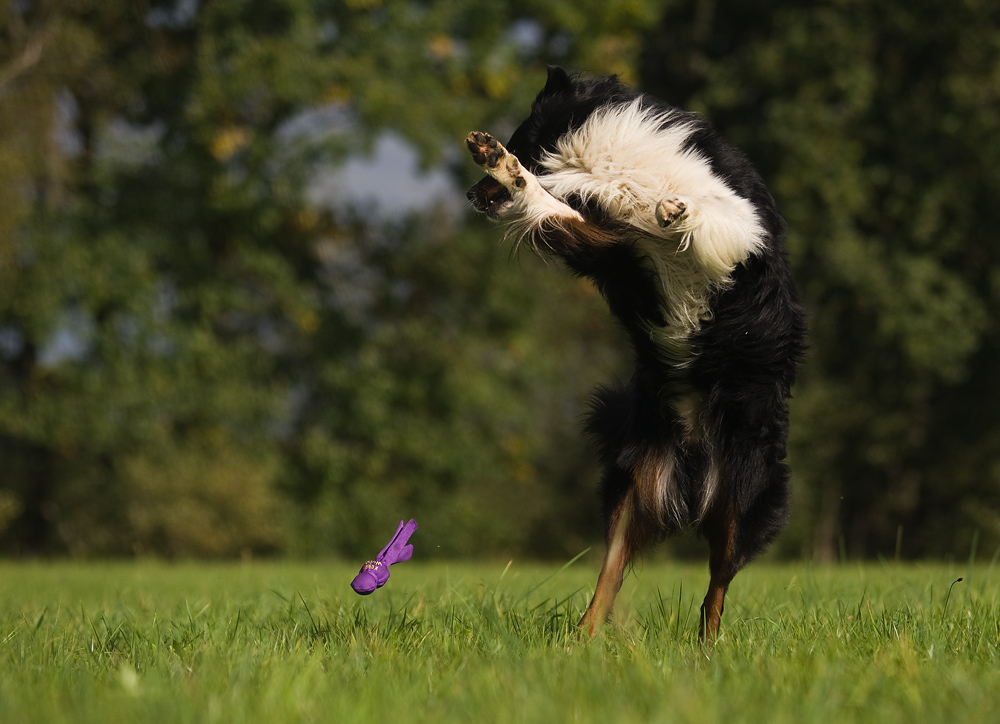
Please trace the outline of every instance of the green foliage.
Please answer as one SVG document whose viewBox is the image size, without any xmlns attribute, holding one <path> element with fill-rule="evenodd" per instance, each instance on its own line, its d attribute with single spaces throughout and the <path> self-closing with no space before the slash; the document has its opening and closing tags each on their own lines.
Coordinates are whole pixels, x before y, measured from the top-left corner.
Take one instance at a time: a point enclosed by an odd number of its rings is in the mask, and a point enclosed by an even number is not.
<svg viewBox="0 0 1000 724">
<path fill-rule="evenodd" d="M 389 584 L 372 597 L 358 598 L 346 585 L 357 568 L 294 565 L 7 565 L 0 570 L 6 585 L 0 596 L 0 621 L 6 642 L 0 658 L 0 718 L 17 722 L 194 721 L 554 721 L 723 722 L 727 721 L 910 722 L 992 721 L 997 717 L 1000 652 L 999 591 L 989 568 L 972 567 L 957 584 L 955 571 L 945 566 L 838 568 L 756 566 L 738 578 L 729 596 L 721 639 L 709 650 L 696 641 L 698 605 L 708 572 L 687 567 L 652 565 L 627 579 L 615 620 L 595 642 L 578 638 L 574 624 L 583 611 L 597 560 L 593 553 L 589 563 L 558 572 L 513 564 L 509 568 L 404 564 L 394 568 Z"/>
<path fill-rule="evenodd" d="M 788 249 L 810 312 L 812 353 L 796 391 L 792 452 L 802 504 L 799 508 L 802 551 L 831 559 L 842 540 L 853 555 L 893 551 L 893 540 L 902 530 L 904 550 L 911 555 L 965 550 L 976 527 L 995 545 L 1000 531 L 984 516 L 970 517 L 972 507 L 995 511 L 1000 500 L 991 470 L 999 453 L 995 407 L 970 401 L 992 399 L 997 356 L 996 327 L 1000 303 L 995 282 L 998 177 L 992 170 L 1000 159 L 1000 99 L 995 71 L 1000 59 L 997 9 L 988 3 L 889 2 L 772 3 L 765 14 L 753 3 L 733 2 L 699 14 L 700 3 L 682 3 L 669 10 L 648 37 L 643 79 L 646 86 L 677 103 L 702 110 L 763 169 L 789 225 Z"/>
<path fill-rule="evenodd" d="M 530 547 L 545 555 L 561 555 L 572 545 L 583 545 L 573 517 L 560 512 L 564 495 L 595 489 L 594 474 L 578 479 L 578 464 L 549 449 L 553 440 L 563 440 L 573 450 L 581 447 L 576 420 L 582 412 L 582 397 L 593 382 L 614 372 L 616 358 L 602 349 L 601 340 L 613 336 L 600 301 L 589 284 L 559 277 L 533 257 L 523 258 L 515 271 L 496 246 L 493 229 L 469 228 L 457 239 L 450 230 L 426 226 L 407 231 L 405 255 L 391 228 L 371 230 L 327 251 L 330 283 L 343 316 L 329 314 L 313 342 L 324 350 L 322 363 L 297 379 L 308 384 L 309 396 L 297 414 L 302 430 L 289 449 L 301 468 L 294 485 L 302 512 L 297 547 L 305 553 L 333 549 L 360 555 L 383 542 L 394 520 L 414 516 L 436 544 L 429 554 L 454 556 L 482 550 L 485 540 L 500 550 Z M 588 345 L 581 345 L 566 331 L 583 328 L 593 335 Z M 350 279 L 359 267 L 376 278 Z M 558 316 L 547 314 L 538 301 L 561 310 Z M 564 354 L 551 355 L 553 341 Z"/>
<path fill-rule="evenodd" d="M 592 384 L 623 373 L 627 351 L 592 288 L 523 251 L 512 264 L 496 229 L 446 204 L 384 219 L 358 200 L 317 198 L 314 180 L 367 151 L 388 130 L 408 140 L 424 165 L 452 172 L 456 200 L 477 174 L 458 149 L 470 128 L 506 134 L 525 113 L 550 61 L 591 73 L 616 72 L 670 101 L 704 113 L 762 169 L 789 223 L 789 252 L 812 319 L 812 352 L 796 391 L 792 446 L 798 505 L 793 528 L 781 543 L 784 555 L 950 554 L 977 545 L 988 554 L 1000 541 L 1000 417 L 996 406 L 1000 277 L 995 238 L 1000 160 L 997 9 L 984 2 L 830 0 L 818 3 L 674 0 L 507 2 L 379 0 L 225 0 L 210 3 L 43 0 L 0 8 L 0 461 L 0 551 L 19 553 L 211 555 L 277 552 L 371 554 L 401 518 L 416 517 L 435 543 L 429 555 L 571 554 L 600 538 L 594 462 L 576 428 Z"/>
<path fill-rule="evenodd" d="M 519 276 L 490 234 L 442 210 L 397 227 L 318 206 L 305 194 L 312 174 L 341 162 L 348 148 L 369 143 L 381 129 L 395 128 L 420 147 L 426 161 L 443 158 L 473 122 L 513 123 L 540 81 L 546 47 L 559 36 L 566 61 L 586 53 L 591 39 L 630 33 L 650 13 L 641 3 L 610 11 L 553 2 L 536 21 L 517 3 L 483 9 L 466 3 L 355 2 L 329 7 L 299 0 L 269 3 L 233 1 L 205 4 L 40 3 L 9 8 L 0 86 L 4 99 L 0 140 L 4 198 L 15 200 L 2 220 L 12 232 L 0 270 L 0 453 L 6 461 L 0 539 L 7 551 L 94 554 L 234 555 L 242 551 L 359 552 L 381 542 L 392 517 L 415 516 L 441 539 L 438 554 L 481 551 L 483 544 L 564 552 L 592 533 L 593 514 L 555 515 L 566 496 L 578 496 L 582 446 L 574 427 L 590 382 L 617 365 L 600 340 L 613 334 L 592 291 L 550 273 Z M 579 40 L 558 28 L 565 22 L 584 34 Z M 568 310 L 561 319 L 541 314 L 557 306 Z M 516 21 L 529 22 L 522 37 L 510 32 Z"/>
<path fill-rule="evenodd" d="M 64 67 L 58 52 L 41 53 L 38 71 L 10 78 L 10 91 L 27 104 L 35 97 L 52 119 L 33 140 L 59 163 L 30 167 L 18 179 L 25 204 L 7 264 L 0 268 L 0 326 L 6 341 L 0 377 L 0 449 L 12 472 L 2 484 L 21 515 L 8 523 L 8 546 L 18 550 L 105 554 L 140 551 L 176 554 L 237 552 L 247 547 L 264 550 L 277 544 L 274 451 L 260 455 L 260 444 L 273 447 L 267 428 L 280 412 L 283 391 L 271 381 L 276 359 L 261 354 L 261 325 L 291 326 L 290 318 L 308 317 L 309 290 L 300 288 L 289 257 L 267 247 L 280 225 L 303 208 L 301 202 L 268 192 L 268 204 L 256 206 L 270 181 L 264 167 L 278 141 L 249 139 L 239 156 L 205 129 L 224 127 L 224 98 L 212 116 L 192 110 L 202 98 L 200 75 L 212 67 L 193 63 L 202 44 L 179 28 L 137 24 L 132 9 L 114 2 L 27 6 L 17 19 L 52 44 L 67 41 L 76 62 Z M 251 108 L 262 131 L 290 112 L 296 91 L 286 88 Z M 294 247 L 296 236 L 283 229 L 283 243 Z M 23 193 L 32 184 L 46 191 L 41 196 Z"/>
</svg>

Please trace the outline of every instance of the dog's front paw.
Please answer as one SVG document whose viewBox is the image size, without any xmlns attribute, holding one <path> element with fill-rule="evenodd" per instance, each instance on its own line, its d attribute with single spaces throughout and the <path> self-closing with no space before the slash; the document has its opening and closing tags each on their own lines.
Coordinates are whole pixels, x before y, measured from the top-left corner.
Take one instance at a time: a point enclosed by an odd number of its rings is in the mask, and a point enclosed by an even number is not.
<svg viewBox="0 0 1000 724">
<path fill-rule="evenodd" d="M 687 212 L 687 205 L 685 201 L 679 197 L 673 196 L 664 199 L 658 202 L 655 209 L 655 215 L 657 222 L 660 227 L 665 228 L 670 226 L 685 216 Z"/>
<path fill-rule="evenodd" d="M 499 141 L 488 133 L 473 132 L 468 135 L 466 142 L 474 161 L 491 175 L 507 187 L 513 186 L 523 190 L 526 184 L 521 171 L 520 164 L 515 156 L 507 151 Z"/>
<path fill-rule="evenodd" d="M 466 138 L 467 145 L 477 165 L 489 168 L 496 168 L 507 151 L 490 133 L 473 132 Z"/>
</svg>

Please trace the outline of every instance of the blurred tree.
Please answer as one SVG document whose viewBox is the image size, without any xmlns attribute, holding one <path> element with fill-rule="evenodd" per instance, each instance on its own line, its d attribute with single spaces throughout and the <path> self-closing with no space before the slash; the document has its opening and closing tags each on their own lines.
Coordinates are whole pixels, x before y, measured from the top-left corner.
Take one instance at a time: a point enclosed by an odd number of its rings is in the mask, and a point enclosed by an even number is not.
<svg viewBox="0 0 1000 724">
<path fill-rule="evenodd" d="M 446 208 L 430 208 L 422 217 L 400 225 L 376 222 L 361 208 L 353 220 L 341 214 L 333 227 L 319 237 L 320 287 L 326 311 L 310 350 L 291 376 L 300 387 L 294 429 L 285 447 L 292 472 L 286 482 L 297 513 L 295 551 L 312 552 L 332 549 L 361 554 L 380 544 L 393 520 L 416 515 L 433 546 L 429 554 L 490 555 L 497 549 L 561 556 L 578 551 L 599 533 L 593 466 L 577 427 L 592 383 L 618 369 L 617 331 L 591 288 L 525 257 L 515 270 L 497 249 L 498 232 L 481 221 L 455 218 Z M 625 8 L 598 3 L 428 3 L 374 2 L 335 15 L 336 84 L 331 95 L 345 103 L 356 117 L 363 142 L 385 128 L 395 129 L 419 148 L 427 161 L 449 164 L 460 181 L 456 197 L 478 174 L 458 148 L 468 129 L 485 126 L 508 134 L 526 114 L 551 59 L 575 65 L 591 53 L 600 53 L 605 73 L 631 67 L 640 27 L 653 17 L 656 3 L 635 3 Z"/>
<path fill-rule="evenodd" d="M 211 553 L 277 546 L 273 521 L 257 519 L 276 510 L 273 455 L 256 443 L 267 438 L 266 424 L 280 411 L 280 390 L 267 382 L 275 360 L 260 354 L 262 333 L 269 324 L 290 326 L 311 312 L 307 291 L 298 288 L 289 260 L 263 246 L 260 229 L 273 233 L 302 208 L 286 196 L 272 192 L 265 166 L 276 139 L 227 146 L 219 140 L 230 127 L 200 118 L 191 98 L 213 67 L 193 68 L 195 34 L 174 19 L 122 3 L 54 2 L 9 5 L 8 48 L 14 67 L 40 36 L 32 66 L 5 75 L 3 106 L 3 158 L 19 171 L 7 180 L 9 243 L 0 272 L 0 450 L 8 471 L 2 483 L 9 506 L 7 546 L 29 552 L 111 553 L 134 550 L 203 550 L 197 539 L 159 545 L 128 514 L 145 493 L 134 472 L 143 469 L 198 471 L 197 478 L 177 488 L 212 490 L 228 472 L 220 466 L 181 464 L 178 458 L 199 454 L 272 473 L 247 477 L 243 496 L 204 496 L 203 505 L 247 524 L 224 532 L 228 539 L 208 546 Z M 264 126 L 296 98 L 294 87 L 253 107 Z M 190 503 L 181 496 L 162 495 L 157 508 L 166 518 Z M 224 534 L 190 527 L 188 536 L 208 538 Z M 294 233 L 284 233 L 285 244 L 296 244 Z M 266 192 L 268 204 L 254 204 Z M 23 116 L 40 120 L 25 126 Z"/>
<path fill-rule="evenodd" d="M 451 151 L 473 124 L 510 128 L 525 111 L 550 59 L 594 59 L 595 69 L 628 69 L 653 2 L 610 8 L 600 3 L 494 4 L 488 7 L 452 2 L 257 0 L 113 2 L 45 0 L 5 5 L 0 23 L 0 274 L 0 452 L 6 471 L 0 483 L 0 544 L 18 552 L 232 554 L 247 550 L 359 551 L 383 539 L 386 515 L 416 515 L 435 522 L 442 552 L 478 551 L 483 540 L 512 547 L 581 545 L 566 530 L 575 516 L 551 511 L 573 495 L 581 453 L 574 422 L 592 377 L 615 361 L 596 340 L 613 332 L 592 293 L 559 275 L 497 270 L 508 261 L 479 223 L 468 231 L 438 208 L 395 228 L 362 212 L 355 218 L 308 201 L 309 179 L 392 128 L 418 146 L 426 162 L 460 163 Z M 571 307 L 560 321 L 540 314 L 555 304 Z M 353 292 L 372 299 L 360 308 L 348 299 Z M 544 471 L 556 484 L 534 486 Z M 461 162 L 463 184 L 475 170 Z"/>
<path fill-rule="evenodd" d="M 613 370 L 617 359 L 605 341 L 613 332 L 590 285 L 565 281 L 531 258 L 512 271 L 506 255 L 497 253 L 495 230 L 466 229 L 460 234 L 439 220 L 416 222 L 406 230 L 365 225 L 346 240 L 327 240 L 324 252 L 331 293 L 339 298 L 321 330 L 315 343 L 327 351 L 325 359 L 299 378 L 308 391 L 296 416 L 300 431 L 291 442 L 291 457 L 301 467 L 294 489 L 302 511 L 297 549 L 304 552 L 334 549 L 360 554 L 386 535 L 386 523 L 413 514 L 435 548 L 428 553 L 454 556 L 526 549 L 558 555 L 584 547 L 589 523 L 596 529 L 595 478 L 577 474 L 585 457 L 575 423 L 595 377 Z"/>
<path fill-rule="evenodd" d="M 471 127 L 505 135 L 524 115 L 550 61 L 593 73 L 617 72 L 672 102 L 704 112 L 763 169 L 790 223 L 790 253 L 813 314 L 813 354 L 798 386 L 792 451 L 798 480 L 798 516 L 783 550 L 832 558 L 842 541 L 853 555 L 891 552 L 901 529 L 906 554 L 965 552 L 977 526 L 986 548 L 1000 541 L 1000 413 L 987 402 L 996 393 L 998 262 L 993 236 L 1000 155 L 997 10 L 985 2 L 830 0 L 817 3 L 675 0 L 471 3 L 454 0 L 139 0 L 33 0 L 0 7 L 0 504 L 0 548 L 24 553 L 222 555 L 272 551 L 366 553 L 382 544 L 398 518 L 418 517 L 431 555 L 487 554 L 496 549 L 566 556 L 599 535 L 592 463 L 576 429 L 591 384 L 619 370 L 622 343 L 592 288 L 524 253 L 512 266 L 493 229 L 444 203 L 382 219 L 374 211 L 394 204 L 319 198 L 315 179 L 374 149 L 390 130 L 417 148 L 422 162 L 451 172 L 457 198 L 477 174 L 459 147 Z"/>
<path fill-rule="evenodd" d="M 813 353 L 797 387 L 792 449 L 799 490 L 798 537 L 804 551 L 828 561 L 842 545 L 853 555 L 892 554 L 901 538 L 905 554 L 967 554 L 976 528 L 993 547 L 1000 542 L 1000 416 L 990 401 L 997 392 L 1000 245 L 996 243 L 1000 181 L 1000 7 L 976 1 L 947 5 L 927 1 L 769 3 L 765 13 L 758 3 L 693 1 L 674 4 L 646 39 L 642 75 L 644 85 L 673 102 L 703 111 L 762 168 L 789 223 L 789 251 L 811 312 Z"/>
</svg>

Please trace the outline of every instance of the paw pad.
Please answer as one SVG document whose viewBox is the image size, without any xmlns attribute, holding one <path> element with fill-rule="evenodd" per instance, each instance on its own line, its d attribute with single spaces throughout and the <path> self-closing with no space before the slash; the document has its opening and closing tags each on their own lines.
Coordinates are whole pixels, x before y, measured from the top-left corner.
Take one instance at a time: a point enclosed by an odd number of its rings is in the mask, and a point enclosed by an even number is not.
<svg viewBox="0 0 1000 724">
<path fill-rule="evenodd" d="M 684 216 L 687 212 L 686 202 L 678 197 L 669 197 L 658 202 L 655 209 L 655 215 L 658 225 L 663 228 L 669 227 Z"/>
<path fill-rule="evenodd" d="M 474 161 L 479 165 L 491 168 L 496 168 L 506 153 L 502 145 L 493 137 L 489 134 L 478 132 L 471 132 L 467 138 L 466 142 Z"/>
</svg>

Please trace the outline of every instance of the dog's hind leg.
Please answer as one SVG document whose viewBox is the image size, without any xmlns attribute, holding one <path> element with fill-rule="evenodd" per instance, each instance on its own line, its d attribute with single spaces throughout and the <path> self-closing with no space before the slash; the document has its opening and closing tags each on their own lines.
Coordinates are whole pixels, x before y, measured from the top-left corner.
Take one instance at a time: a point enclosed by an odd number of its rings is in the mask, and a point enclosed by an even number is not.
<svg viewBox="0 0 1000 724">
<path fill-rule="evenodd" d="M 737 573 L 767 547 L 784 525 L 787 517 L 789 502 L 788 475 L 787 467 L 783 463 L 775 462 L 770 466 L 759 471 L 758 485 L 750 486 L 746 478 L 733 485 L 723 486 L 724 492 L 702 521 L 701 529 L 710 545 L 710 585 L 701 609 L 700 639 L 708 644 L 718 636 L 725 597 L 731 582 Z M 742 486 L 744 490 L 751 489 L 757 490 L 756 496 L 740 506 L 739 497 L 731 494 Z M 745 463 L 740 466 L 745 475 L 751 464 Z"/>
<path fill-rule="evenodd" d="M 712 515 L 705 521 L 704 530 L 710 546 L 710 585 L 701 608 L 699 638 L 706 643 L 712 643 L 718 635 L 724 606 L 724 599 L 733 578 L 743 564 L 737 560 L 737 519 L 730 505 L 726 505 L 722 512 Z"/>
<path fill-rule="evenodd" d="M 593 638 L 610 613 L 615 599 L 623 583 L 624 572 L 634 553 L 632 530 L 632 494 L 625 495 L 608 517 L 607 530 L 607 550 L 590 605 L 578 625 L 589 637 Z"/>
</svg>

